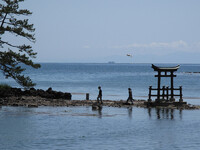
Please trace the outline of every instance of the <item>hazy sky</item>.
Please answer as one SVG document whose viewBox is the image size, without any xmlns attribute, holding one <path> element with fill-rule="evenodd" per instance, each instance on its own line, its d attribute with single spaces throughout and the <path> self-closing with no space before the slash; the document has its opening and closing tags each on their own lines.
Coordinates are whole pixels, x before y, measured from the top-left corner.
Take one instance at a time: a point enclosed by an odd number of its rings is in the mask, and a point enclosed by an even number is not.
<svg viewBox="0 0 200 150">
<path fill-rule="evenodd" d="M 39 53 L 36 61 L 43 62 L 105 62 L 112 61 L 119 62 L 150 63 L 200 63 L 200 0 L 28 0 L 22 5 L 32 11 L 33 15 L 30 17 L 30 21 L 35 24 L 36 32 L 35 32 L 37 41 L 33 48 Z M 132 58 L 125 55 L 127 54 L 133 54 Z"/>
</svg>

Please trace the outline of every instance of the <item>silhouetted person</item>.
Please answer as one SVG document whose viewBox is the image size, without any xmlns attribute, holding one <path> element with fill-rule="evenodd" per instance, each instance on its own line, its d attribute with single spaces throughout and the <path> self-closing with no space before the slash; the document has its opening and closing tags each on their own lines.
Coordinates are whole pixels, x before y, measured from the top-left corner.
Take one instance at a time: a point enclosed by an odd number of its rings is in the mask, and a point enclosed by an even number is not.
<svg viewBox="0 0 200 150">
<path fill-rule="evenodd" d="M 97 88 L 99 89 L 99 93 L 97 99 L 98 104 L 100 100 L 101 104 L 103 104 L 102 99 L 102 91 L 100 86 Z"/>
<path fill-rule="evenodd" d="M 133 102 L 132 92 L 131 88 L 128 88 L 129 97 L 128 97 L 127 102 L 127 104 L 130 100 L 133 105 Z"/>
</svg>

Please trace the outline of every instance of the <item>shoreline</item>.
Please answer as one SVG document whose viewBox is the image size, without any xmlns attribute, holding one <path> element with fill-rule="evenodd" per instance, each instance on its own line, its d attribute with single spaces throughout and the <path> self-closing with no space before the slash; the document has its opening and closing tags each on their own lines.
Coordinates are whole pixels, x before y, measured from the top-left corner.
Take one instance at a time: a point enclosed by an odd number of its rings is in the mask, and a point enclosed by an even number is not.
<svg viewBox="0 0 200 150">
<path fill-rule="evenodd" d="M 99 105 L 96 100 L 73 100 L 59 99 L 45 98 L 38 96 L 12 96 L 10 97 L 1 98 L 0 101 L 0 106 L 13 106 L 18 107 L 16 106 L 33 107 L 47 106 L 60 107 L 67 107 L 86 106 L 90 106 Z M 176 109 L 189 110 L 200 109 L 200 105 L 183 104 L 183 105 L 176 106 L 172 104 L 165 106 L 149 106 L 145 103 L 148 101 L 142 100 L 135 100 L 134 99 L 133 104 L 126 103 L 126 100 L 114 101 L 116 100 L 103 100 L 103 105 L 102 103 L 101 107 L 107 106 L 108 107 L 119 107 L 117 108 L 124 107 L 122 108 L 131 107 L 150 108 L 163 108 Z"/>
<path fill-rule="evenodd" d="M 200 105 L 194 105 L 188 104 L 185 102 L 171 102 L 161 101 L 160 103 L 152 102 L 149 103 L 148 101 L 139 99 L 134 99 L 134 100 L 133 104 L 127 103 L 126 100 L 103 100 L 103 104 L 99 104 L 98 105 L 97 100 L 71 100 L 72 95 L 71 94 L 66 92 L 65 93 L 58 91 L 53 91 L 51 87 L 46 90 L 47 91 L 40 89 L 36 89 L 32 88 L 28 90 L 23 90 L 19 88 L 15 88 L 3 89 L 0 90 L 0 107 L 3 106 L 19 106 L 30 107 L 49 106 L 60 107 L 67 106 L 65 107 L 82 106 L 92 106 L 93 109 L 100 109 L 104 106 L 111 107 L 132 107 L 151 108 L 156 107 L 160 108 L 181 109 L 200 109 Z"/>
</svg>

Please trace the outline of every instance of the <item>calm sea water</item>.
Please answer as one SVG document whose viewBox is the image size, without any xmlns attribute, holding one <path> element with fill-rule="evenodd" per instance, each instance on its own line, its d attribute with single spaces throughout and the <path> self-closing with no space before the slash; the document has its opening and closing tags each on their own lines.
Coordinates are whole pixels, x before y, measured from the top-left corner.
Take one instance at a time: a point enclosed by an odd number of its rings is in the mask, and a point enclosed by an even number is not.
<svg viewBox="0 0 200 150">
<path fill-rule="evenodd" d="M 92 107 L 41 107 L 37 108 L 15 107 L 9 107 L 3 106 L 0 110 L 0 149 L 4 150 L 35 150 L 42 149 L 63 150 L 80 149 L 87 150 L 99 149 L 106 150 L 118 150 L 133 149 L 142 150 L 146 149 L 151 150 L 159 150 L 163 149 L 170 150 L 197 150 L 200 146 L 200 117 L 200 110 L 181 110 L 159 109 L 129 108 L 121 108 L 103 107 L 102 111 L 92 111 Z M 33 70 L 28 68 L 26 73 L 37 83 L 37 88 L 47 89 L 49 86 L 56 90 L 64 91 L 73 93 L 72 99 L 85 99 L 85 93 L 90 93 L 90 98 L 95 100 L 98 93 L 97 87 L 101 84 L 103 91 L 103 99 L 109 99 L 118 100 L 127 98 L 127 88 L 132 87 L 134 98 L 147 99 L 149 85 L 156 86 L 157 82 L 154 76 L 155 74 L 150 64 L 54 64 L 42 64 L 42 68 L 38 70 Z M 200 74 L 191 74 L 186 72 L 200 72 L 200 65 L 193 65 L 185 64 L 178 70 L 175 82 L 175 86 L 183 85 L 183 93 L 186 101 L 193 104 L 200 104 Z M 13 80 L 1 80 L 3 83 L 7 83 L 13 86 L 17 86 Z M 162 84 L 169 85 L 169 79 L 162 80 Z"/>
<path fill-rule="evenodd" d="M 40 149 L 51 150 L 97 150 L 101 149 L 106 150 L 118 150 L 133 149 L 142 150 L 146 149 L 151 150 L 195 150 L 199 149 L 200 145 L 199 132 L 200 134 L 200 118 L 199 120 L 200 110 L 185 110 L 181 111 L 177 110 L 160 110 L 152 109 L 150 110 L 142 108 L 118 108 L 104 107 L 101 112 L 96 111 L 92 111 L 91 107 L 42 107 L 36 108 L 14 107 L 2 107 L 0 110 L 0 149 L 5 150 L 36 150 Z"/>
<path fill-rule="evenodd" d="M 42 63 L 42 68 L 37 70 L 29 68 L 27 69 L 26 74 L 30 76 L 37 85 L 36 88 L 49 89 L 47 88 L 51 87 L 55 90 L 72 93 L 72 99 L 78 99 L 82 100 L 85 99 L 85 93 L 90 93 L 90 99 L 96 99 L 98 92 L 97 86 L 102 86 L 103 94 L 103 99 L 116 100 L 123 100 L 127 99 L 128 95 L 128 88 L 131 87 L 133 91 L 134 98 L 141 99 L 147 99 L 149 86 L 157 87 L 157 79 L 153 76 L 156 74 L 151 67 L 151 64 L 85 64 L 77 63 L 73 64 L 69 63 Z M 200 72 L 200 64 L 181 64 L 180 69 L 176 73 L 177 76 L 174 81 L 175 87 L 183 86 L 183 92 L 184 100 L 190 103 L 195 104 L 200 104 L 200 73 L 187 73 L 190 72 Z M 9 80 L 3 79 L 3 76 L 0 76 L 1 82 L 9 84 L 13 86 L 18 86 L 13 80 Z M 170 86 L 170 78 L 162 79 L 162 85 L 166 85 Z M 174 66 L 178 64 L 160 64 L 160 66 Z"/>
</svg>

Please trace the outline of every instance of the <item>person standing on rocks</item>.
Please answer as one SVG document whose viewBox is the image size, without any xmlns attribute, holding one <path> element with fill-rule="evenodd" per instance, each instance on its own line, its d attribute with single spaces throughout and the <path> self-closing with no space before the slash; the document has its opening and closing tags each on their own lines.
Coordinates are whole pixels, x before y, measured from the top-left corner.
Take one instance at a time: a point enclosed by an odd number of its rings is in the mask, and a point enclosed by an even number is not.
<svg viewBox="0 0 200 150">
<path fill-rule="evenodd" d="M 98 89 L 99 89 L 99 93 L 97 98 L 97 102 L 98 104 L 100 100 L 101 104 L 103 104 L 102 99 L 102 93 L 101 86 L 99 86 Z"/>
<path fill-rule="evenodd" d="M 128 97 L 127 102 L 127 104 L 130 100 L 133 105 L 133 102 L 132 92 L 131 88 L 128 88 L 129 97 Z"/>
</svg>

